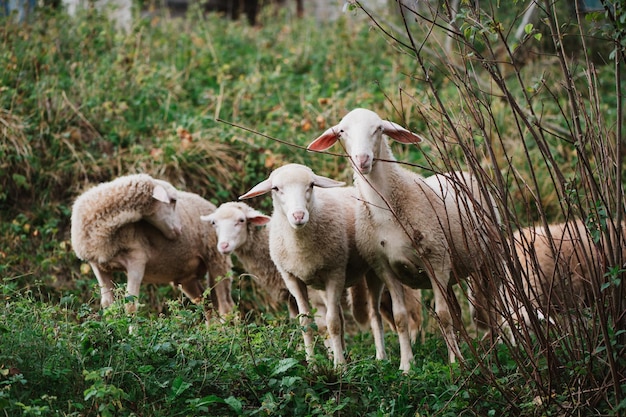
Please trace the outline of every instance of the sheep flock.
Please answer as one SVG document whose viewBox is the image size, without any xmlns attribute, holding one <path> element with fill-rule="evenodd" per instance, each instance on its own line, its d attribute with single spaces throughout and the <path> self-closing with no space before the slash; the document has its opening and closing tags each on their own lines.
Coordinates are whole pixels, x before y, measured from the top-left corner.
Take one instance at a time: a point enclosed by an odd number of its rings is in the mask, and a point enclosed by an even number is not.
<svg viewBox="0 0 626 417">
<path fill-rule="evenodd" d="M 314 321 L 335 367 L 346 366 L 345 337 L 350 317 L 361 331 L 371 331 L 378 361 L 388 358 L 384 340 L 384 319 L 400 340 L 399 369 L 407 373 L 413 361 L 413 346 L 421 330 L 424 311 L 430 311 L 447 345 L 449 361 L 463 360 L 458 335 L 462 328 L 458 306 L 468 306 L 478 328 L 491 335 L 504 335 L 504 318 L 495 316 L 503 310 L 514 310 L 521 320 L 528 321 L 531 311 L 509 292 L 511 278 L 505 273 L 501 282 L 493 282 L 491 258 L 503 253 L 507 243 L 493 238 L 502 226 L 496 199 L 468 172 L 454 171 L 423 177 L 397 163 L 388 140 L 406 144 L 421 143 L 425 138 L 366 109 L 354 109 L 309 144 L 308 151 L 321 152 L 340 142 L 353 169 L 353 186 L 316 174 L 308 166 L 286 163 L 239 198 L 249 200 L 251 205 L 240 202 L 222 202 L 219 208 L 200 195 L 180 190 L 170 183 L 146 174 L 130 174 L 86 189 L 73 203 L 71 221 L 71 243 L 77 257 L 90 266 L 100 286 L 100 304 L 105 309 L 113 303 L 119 271 L 126 274 L 127 311 L 136 312 L 141 283 L 177 285 L 193 303 L 204 306 L 207 324 L 215 315 L 227 318 L 236 306 L 232 296 L 233 255 L 261 290 L 265 291 L 273 304 L 287 308 L 290 318 L 300 322 L 307 361 L 314 359 Z M 587 277 L 599 256 L 582 220 L 573 220 L 562 224 L 516 230 L 510 243 L 512 259 L 501 264 L 519 265 L 524 272 L 524 291 L 531 300 L 532 311 L 545 319 L 565 310 L 568 302 L 589 303 L 593 289 Z M 269 216 L 252 207 L 264 194 L 270 194 L 274 211 Z M 497 292 L 505 300 L 496 313 L 492 304 L 476 301 L 493 298 Z M 432 290 L 433 306 L 423 302 L 421 290 Z M 460 292 L 468 298 L 461 304 L 456 298 Z M 457 283 L 463 291 L 452 291 Z"/>
</svg>

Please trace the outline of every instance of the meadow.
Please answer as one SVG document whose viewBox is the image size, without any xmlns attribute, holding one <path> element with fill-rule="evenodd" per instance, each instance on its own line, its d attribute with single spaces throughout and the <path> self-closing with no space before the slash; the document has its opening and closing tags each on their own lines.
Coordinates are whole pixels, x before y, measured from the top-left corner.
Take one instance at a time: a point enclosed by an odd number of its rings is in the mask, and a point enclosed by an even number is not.
<svg viewBox="0 0 626 417">
<path fill-rule="evenodd" d="M 597 12 L 565 24 L 573 16 L 552 5 L 544 18 L 525 26 L 520 40 L 513 37 L 527 3 L 519 1 L 509 8 L 492 1 L 481 10 L 465 6 L 453 17 L 443 8 L 436 20 L 427 10 L 415 11 L 405 23 L 391 6 L 386 14 L 369 15 L 355 4 L 331 23 L 297 18 L 288 10 L 263 10 L 259 28 L 193 9 L 183 18 L 171 19 L 159 13 L 136 20 L 130 33 L 118 33 L 107 19 L 91 11 L 74 18 L 44 9 L 26 24 L 3 20 L 0 33 L 0 411 L 7 416 L 257 416 L 261 415 L 406 416 L 618 416 L 626 414 L 626 297 L 620 231 L 609 226 L 624 220 L 623 172 L 624 132 L 623 91 L 626 38 L 623 1 L 611 12 Z M 459 169 L 471 170 L 494 195 L 502 213 L 501 242 L 509 241 L 514 230 L 523 226 L 582 218 L 598 246 L 606 245 L 606 259 L 598 264 L 589 280 L 597 289 L 594 305 L 581 306 L 550 323 L 537 320 L 513 327 L 517 342 L 482 340 L 471 332 L 459 332 L 466 361 L 449 365 L 445 346 L 432 315 L 429 292 L 425 291 L 424 312 L 427 317 L 423 338 L 414 345 L 415 363 L 407 376 L 398 371 L 399 350 L 394 333 L 386 334 L 388 361 L 375 361 L 372 336 L 365 331 L 347 337 L 348 367 L 335 371 L 319 340 L 315 368 L 305 363 L 300 330 L 284 310 L 265 306 L 266 298 L 236 264 L 233 294 L 238 306 L 233 316 L 204 327 L 202 312 L 171 287 L 143 286 L 137 315 L 125 314 L 122 279 L 117 302 L 108 310 L 100 310 L 97 283 L 89 267 L 74 256 L 69 237 L 72 201 L 87 187 L 128 173 L 145 172 L 220 204 L 237 198 L 283 163 L 302 162 L 323 175 L 351 183 L 352 167 L 343 155 L 307 153 L 305 146 L 354 107 L 367 107 L 430 139 L 419 146 L 392 145 L 398 161 L 425 175 Z M 521 266 L 511 261 L 511 247 L 492 258 L 493 282 L 503 278 L 503 261 L 513 273 L 512 292 L 524 301 Z M 262 197 L 252 203 L 269 214 L 271 199 Z"/>
</svg>

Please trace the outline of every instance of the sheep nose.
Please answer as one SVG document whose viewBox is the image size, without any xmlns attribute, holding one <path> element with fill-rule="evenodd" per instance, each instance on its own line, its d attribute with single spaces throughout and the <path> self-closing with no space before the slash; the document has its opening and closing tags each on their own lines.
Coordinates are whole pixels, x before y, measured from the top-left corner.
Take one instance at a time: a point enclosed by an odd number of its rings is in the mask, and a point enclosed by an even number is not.
<svg viewBox="0 0 626 417">
<path fill-rule="evenodd" d="M 370 156 L 366 154 L 355 155 L 355 158 L 357 167 L 361 170 L 363 170 L 369 167 L 370 163 Z"/>
<path fill-rule="evenodd" d="M 294 211 L 292 214 L 293 217 L 296 222 L 297 223 L 301 223 L 303 220 L 305 216 L 305 215 L 304 211 Z"/>
<path fill-rule="evenodd" d="M 229 243 L 227 242 L 220 242 L 219 245 L 219 249 L 221 253 L 225 253 L 228 252 L 229 248 Z"/>
</svg>

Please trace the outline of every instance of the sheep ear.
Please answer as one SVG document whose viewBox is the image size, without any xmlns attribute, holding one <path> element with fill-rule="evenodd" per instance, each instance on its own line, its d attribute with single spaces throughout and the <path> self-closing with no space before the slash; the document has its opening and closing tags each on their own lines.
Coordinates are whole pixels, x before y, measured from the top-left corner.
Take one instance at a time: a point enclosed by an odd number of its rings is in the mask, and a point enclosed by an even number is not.
<svg viewBox="0 0 626 417">
<path fill-rule="evenodd" d="M 251 190 L 239 197 L 239 201 L 240 200 L 246 199 L 262 195 L 272 190 L 272 184 L 269 178 L 254 186 Z"/>
<path fill-rule="evenodd" d="M 248 222 L 258 226 L 262 226 L 270 222 L 271 217 L 264 214 L 263 213 L 252 208 L 247 205 L 244 205 L 241 207 L 245 215 Z"/>
<path fill-rule="evenodd" d="M 171 199 L 164 187 L 158 184 L 154 186 L 152 197 L 159 201 L 166 203 L 170 203 Z"/>
<path fill-rule="evenodd" d="M 336 181 L 329 178 L 324 177 L 317 175 L 315 175 L 314 185 L 318 187 L 325 188 L 327 188 L 340 187 L 345 185 L 345 182 Z"/>
<path fill-rule="evenodd" d="M 422 137 L 412 132 L 393 122 L 388 121 L 384 120 L 382 125 L 383 133 L 398 142 L 406 144 L 410 144 L 419 143 L 423 141 Z"/>
<path fill-rule="evenodd" d="M 212 215 L 202 215 L 201 217 L 200 215 L 200 220 L 206 222 L 211 222 L 212 220 Z"/>
<path fill-rule="evenodd" d="M 256 212 L 256 215 L 250 216 L 250 214 L 247 218 L 249 223 L 259 226 L 261 226 L 265 225 L 270 222 L 271 218 L 269 216 Z"/>
<path fill-rule="evenodd" d="M 328 129 L 320 136 L 308 145 L 307 149 L 313 151 L 322 151 L 327 149 L 331 147 L 339 138 L 338 131 L 339 133 L 339 127 L 338 125 Z"/>
</svg>

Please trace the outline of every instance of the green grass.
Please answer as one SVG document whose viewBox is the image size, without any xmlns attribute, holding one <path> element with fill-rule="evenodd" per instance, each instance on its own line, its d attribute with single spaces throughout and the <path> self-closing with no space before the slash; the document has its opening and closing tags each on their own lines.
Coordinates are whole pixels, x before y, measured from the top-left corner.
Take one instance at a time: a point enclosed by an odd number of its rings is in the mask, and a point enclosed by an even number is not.
<svg viewBox="0 0 626 417">
<path fill-rule="evenodd" d="M 592 79 L 583 60 L 572 61 L 571 86 L 555 55 L 539 56 L 515 72 L 504 63 L 510 56 L 490 54 L 501 42 L 492 19 L 467 13 L 452 53 L 441 52 L 441 30 L 430 31 L 426 22 L 410 27 L 424 49 L 413 50 L 400 33 L 395 41 L 350 12 L 332 24 L 296 19 L 284 13 L 272 19 L 268 13 L 261 28 L 191 11 L 187 19 L 153 18 L 137 21 L 130 35 L 117 34 L 103 17 L 88 13 L 75 20 L 47 11 L 25 26 L 2 21 L 0 32 L 0 415 L 97 416 L 285 415 L 402 416 L 479 416 L 624 415 L 624 331 L 621 304 L 623 269 L 607 265 L 601 303 L 608 313 L 582 308 L 577 312 L 589 321 L 532 329 L 517 347 L 462 337 L 466 365 L 448 365 L 445 346 L 431 317 L 425 342 L 414 345 L 416 361 L 408 376 L 398 372 L 399 352 L 395 334 L 386 334 L 389 361 L 375 361 L 372 337 L 366 332 L 348 337 L 348 367 L 334 371 L 318 340 L 316 367 L 305 365 L 299 326 L 286 318 L 286 312 L 256 306 L 264 300 L 247 278 L 236 280 L 238 310 L 228 323 L 214 322 L 206 329 L 200 312 L 169 287 L 142 286 L 139 314 L 126 316 L 122 301 L 102 312 L 94 274 L 74 256 L 69 239 L 71 204 L 86 186 L 132 172 L 147 172 L 218 203 L 235 199 L 283 163 L 300 162 L 329 177 L 349 181 L 353 172 L 344 157 L 308 153 L 302 148 L 354 107 L 368 107 L 428 137 L 420 147 L 392 146 L 397 158 L 422 173 L 469 168 L 490 180 L 504 214 L 504 224 L 514 228 L 539 221 L 556 221 L 574 213 L 586 219 L 611 218 L 619 202 L 612 187 L 624 173 L 613 159 L 620 115 L 615 65 L 600 66 Z M 566 88 L 571 87 L 579 95 L 581 132 L 576 130 Z M 494 8 L 493 13 L 508 26 L 516 8 Z M 254 202 L 269 213 L 270 198 Z M 587 184 L 602 184 L 600 194 L 592 194 Z M 511 108 L 521 102 L 524 116 Z M 491 64 L 497 58 L 502 75 Z"/>
<path fill-rule="evenodd" d="M 447 366 L 445 347 L 437 337 L 430 337 L 426 344 L 416 346 L 417 361 L 408 377 L 399 373 L 395 360 L 378 362 L 373 360 L 374 348 L 369 333 L 348 338 L 350 364 L 343 373 L 334 371 L 318 344 L 317 369 L 306 366 L 296 325 L 280 318 L 261 323 L 215 324 L 205 329 L 200 321 L 201 312 L 170 301 L 170 315 L 154 320 L 141 315 L 126 316 L 122 304 L 117 303 L 106 311 L 97 311 L 71 297 L 67 297 L 57 304 L 38 301 L 35 295 L 5 294 L 0 325 L 2 335 L 0 361 L 0 405 L 11 416 L 21 411 L 28 415 L 318 415 L 400 415 L 431 414 L 445 409 L 444 415 L 456 413 L 479 401 L 481 405 L 475 410 L 496 407 L 499 394 L 487 386 L 475 386 L 464 379 L 459 368 Z M 398 349 L 393 337 L 388 337 L 389 349 Z"/>
</svg>

